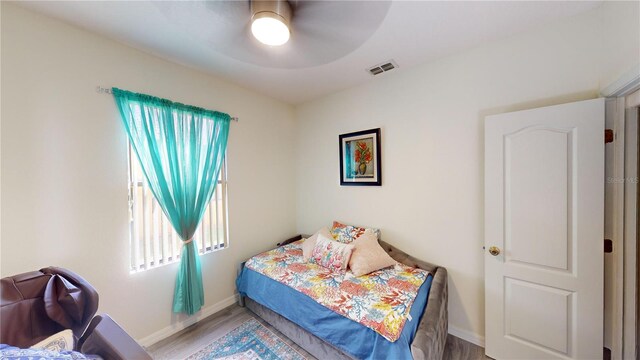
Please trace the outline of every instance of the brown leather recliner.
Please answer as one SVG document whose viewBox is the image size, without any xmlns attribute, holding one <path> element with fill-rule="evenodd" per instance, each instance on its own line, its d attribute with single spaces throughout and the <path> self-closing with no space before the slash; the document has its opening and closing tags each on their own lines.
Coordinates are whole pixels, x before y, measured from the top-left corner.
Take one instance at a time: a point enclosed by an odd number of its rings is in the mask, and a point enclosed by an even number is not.
<svg viewBox="0 0 640 360">
<path fill-rule="evenodd" d="M 25 349 L 62 330 L 72 329 L 76 342 L 74 350 L 84 353 L 98 355 L 107 360 L 144 360 L 151 359 L 148 353 L 117 324 L 107 315 L 94 316 L 98 308 L 99 297 L 96 291 L 85 279 L 71 271 L 61 268 L 50 267 L 39 270 L 0 279 L 0 342 Z"/>
</svg>

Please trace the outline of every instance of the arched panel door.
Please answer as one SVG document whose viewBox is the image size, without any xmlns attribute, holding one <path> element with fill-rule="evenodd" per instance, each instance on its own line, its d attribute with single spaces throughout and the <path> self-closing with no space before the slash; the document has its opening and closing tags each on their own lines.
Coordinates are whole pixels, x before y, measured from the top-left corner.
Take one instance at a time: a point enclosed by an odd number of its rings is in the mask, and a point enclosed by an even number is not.
<svg viewBox="0 0 640 360">
<path fill-rule="evenodd" d="M 604 208 L 604 99 L 591 100 L 487 117 L 485 127 L 485 274 L 486 355 L 498 359 L 589 359 L 602 358 L 603 340 L 603 232 Z"/>
</svg>

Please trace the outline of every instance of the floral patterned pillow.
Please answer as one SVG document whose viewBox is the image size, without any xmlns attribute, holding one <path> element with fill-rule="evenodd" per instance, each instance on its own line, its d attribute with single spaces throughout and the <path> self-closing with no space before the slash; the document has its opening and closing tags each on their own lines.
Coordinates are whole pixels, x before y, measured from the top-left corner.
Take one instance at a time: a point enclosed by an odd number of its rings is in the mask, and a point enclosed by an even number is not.
<svg viewBox="0 0 640 360">
<path fill-rule="evenodd" d="M 364 234 L 367 229 L 366 228 L 349 225 L 346 225 L 337 221 L 334 221 L 331 231 L 331 234 L 335 240 L 339 242 L 348 244 L 352 242 L 357 238 Z M 380 229 L 371 228 L 370 230 L 375 234 L 378 240 L 380 240 Z"/>
<path fill-rule="evenodd" d="M 313 235 L 305 240 L 302 244 L 303 257 L 304 261 L 309 261 L 317 240 L 319 234 L 323 234 L 324 238 L 332 239 L 332 235 L 327 227 L 323 227 L 323 228 L 319 230 Z"/>
<path fill-rule="evenodd" d="M 346 271 L 347 266 L 353 250 L 354 246 L 349 244 L 340 243 L 327 238 L 323 234 L 318 234 L 316 243 L 309 261 L 316 264 L 327 268 L 333 271 Z"/>
</svg>

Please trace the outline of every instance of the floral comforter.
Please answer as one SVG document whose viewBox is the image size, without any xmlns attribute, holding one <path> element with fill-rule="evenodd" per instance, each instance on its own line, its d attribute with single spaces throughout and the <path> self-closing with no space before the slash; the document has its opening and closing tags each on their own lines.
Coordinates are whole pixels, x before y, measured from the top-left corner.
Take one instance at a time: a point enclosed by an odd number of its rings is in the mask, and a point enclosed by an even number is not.
<svg viewBox="0 0 640 360">
<path fill-rule="evenodd" d="M 335 272 L 315 264 L 304 262 L 302 255 L 301 242 L 296 242 L 255 256 L 245 263 L 248 268 L 295 289 L 309 296 L 322 305 L 375 331 L 391 342 L 395 342 L 400 336 L 419 288 L 427 278 L 429 272 L 401 264 L 358 277 L 353 276 L 351 272 Z"/>
</svg>

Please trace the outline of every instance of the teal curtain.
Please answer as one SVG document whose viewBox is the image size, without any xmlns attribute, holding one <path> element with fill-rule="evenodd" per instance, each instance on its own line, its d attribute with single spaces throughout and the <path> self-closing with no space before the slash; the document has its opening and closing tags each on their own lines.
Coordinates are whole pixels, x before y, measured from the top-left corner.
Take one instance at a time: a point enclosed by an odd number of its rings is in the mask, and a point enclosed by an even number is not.
<svg viewBox="0 0 640 360">
<path fill-rule="evenodd" d="M 173 311 L 192 314 L 198 311 L 204 303 L 204 296 L 201 269 L 197 245 L 192 239 L 217 185 L 217 180 L 225 156 L 230 120 L 229 115 L 146 95 L 113 88 L 112 91 L 133 149 L 139 160 L 146 179 L 152 192 L 165 214 L 183 242 L 180 263 L 174 292 Z"/>
</svg>

